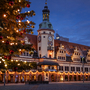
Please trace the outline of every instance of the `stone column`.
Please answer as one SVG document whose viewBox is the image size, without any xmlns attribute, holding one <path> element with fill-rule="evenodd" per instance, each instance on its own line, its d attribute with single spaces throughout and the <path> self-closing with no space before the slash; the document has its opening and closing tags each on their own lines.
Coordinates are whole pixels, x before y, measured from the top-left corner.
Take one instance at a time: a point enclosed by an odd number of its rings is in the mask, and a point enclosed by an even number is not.
<svg viewBox="0 0 90 90">
<path fill-rule="evenodd" d="M 74 81 L 74 74 L 72 74 L 72 81 Z"/>
<path fill-rule="evenodd" d="M 78 81 L 78 74 L 76 74 L 76 81 Z"/>
<path fill-rule="evenodd" d="M 84 74 L 84 79 L 86 82 L 86 74 Z"/>
<path fill-rule="evenodd" d="M 20 78 L 20 74 L 18 75 L 19 81 L 20 82 L 21 81 Z"/>
<path fill-rule="evenodd" d="M 49 80 L 51 83 L 51 73 L 49 73 Z"/>
<path fill-rule="evenodd" d="M 69 73 L 68 75 L 68 82 L 69 80 Z"/>
</svg>

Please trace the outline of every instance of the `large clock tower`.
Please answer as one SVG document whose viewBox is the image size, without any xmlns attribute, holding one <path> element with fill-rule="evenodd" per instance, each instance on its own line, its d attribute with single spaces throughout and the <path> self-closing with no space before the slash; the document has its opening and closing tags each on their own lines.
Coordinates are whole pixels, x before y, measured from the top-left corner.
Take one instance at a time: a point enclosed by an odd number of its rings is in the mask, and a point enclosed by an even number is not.
<svg viewBox="0 0 90 90">
<path fill-rule="evenodd" d="M 37 41 L 38 45 L 37 43 L 38 47 L 38 55 L 41 59 L 41 57 L 54 58 L 54 33 L 55 33 L 53 29 L 52 25 L 49 21 L 49 18 L 50 12 L 47 5 L 47 2 L 46 2 L 43 10 L 42 11 L 43 15 L 43 19 L 42 23 L 39 24 L 39 29 L 37 30 L 38 34 L 38 43 Z"/>
</svg>

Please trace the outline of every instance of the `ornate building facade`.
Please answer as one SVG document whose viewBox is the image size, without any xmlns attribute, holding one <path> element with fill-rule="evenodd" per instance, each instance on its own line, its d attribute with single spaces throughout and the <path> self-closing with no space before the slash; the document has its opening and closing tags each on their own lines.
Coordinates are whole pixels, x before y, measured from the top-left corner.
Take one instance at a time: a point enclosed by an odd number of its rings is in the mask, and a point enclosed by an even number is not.
<svg viewBox="0 0 90 90">
<path fill-rule="evenodd" d="M 34 48 L 38 55 L 36 57 L 33 53 L 32 55 L 28 52 L 24 52 L 18 57 L 12 57 L 13 60 L 19 60 L 29 62 L 37 62 L 37 70 L 24 71 L 20 72 L 6 71 L 6 82 L 16 82 L 16 79 L 18 82 L 29 81 L 51 81 L 49 82 L 53 81 L 57 82 L 62 81 L 82 81 L 83 79 L 83 74 L 84 76 L 84 80 L 86 81 L 90 81 L 90 47 L 88 46 L 73 43 L 57 40 L 54 39 L 54 35 L 55 31 L 54 32 L 53 27 L 49 20 L 50 10 L 48 8 L 47 3 L 42 11 L 43 15 L 43 19 L 42 23 L 39 24 L 39 29 L 37 30 L 38 34 L 39 35 L 36 35 L 26 34 L 24 39 L 23 39 L 25 42 L 25 44 L 33 44 L 33 48 Z M 3 74 L 4 73 L 0 71 L 0 81 L 3 82 L 3 78 L 4 78 Z"/>
</svg>

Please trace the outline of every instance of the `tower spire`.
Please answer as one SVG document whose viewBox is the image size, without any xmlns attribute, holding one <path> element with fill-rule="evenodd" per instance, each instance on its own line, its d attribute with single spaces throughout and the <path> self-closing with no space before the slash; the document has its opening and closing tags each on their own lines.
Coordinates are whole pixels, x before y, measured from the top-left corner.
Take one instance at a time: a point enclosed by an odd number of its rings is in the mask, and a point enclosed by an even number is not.
<svg viewBox="0 0 90 90">
<path fill-rule="evenodd" d="M 47 0 L 45 0 L 45 4 L 47 7 Z"/>
</svg>

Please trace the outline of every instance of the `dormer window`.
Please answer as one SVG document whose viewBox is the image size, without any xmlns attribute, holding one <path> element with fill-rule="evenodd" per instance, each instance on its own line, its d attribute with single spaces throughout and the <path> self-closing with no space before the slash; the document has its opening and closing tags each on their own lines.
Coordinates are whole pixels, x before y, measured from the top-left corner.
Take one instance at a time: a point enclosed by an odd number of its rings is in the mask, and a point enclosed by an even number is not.
<svg viewBox="0 0 90 90">
<path fill-rule="evenodd" d="M 42 33 L 45 34 L 45 31 Z"/>
<path fill-rule="evenodd" d="M 51 28 L 51 24 L 48 24 L 48 27 Z"/>
</svg>

